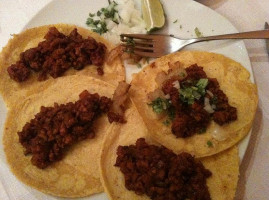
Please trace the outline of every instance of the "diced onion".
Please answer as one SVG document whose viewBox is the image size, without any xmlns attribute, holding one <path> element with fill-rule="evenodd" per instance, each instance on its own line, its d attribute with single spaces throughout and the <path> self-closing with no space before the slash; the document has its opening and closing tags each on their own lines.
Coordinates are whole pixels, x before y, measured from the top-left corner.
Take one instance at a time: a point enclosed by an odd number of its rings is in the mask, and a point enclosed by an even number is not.
<svg viewBox="0 0 269 200">
<path fill-rule="evenodd" d="M 210 90 L 206 90 L 207 94 L 211 97 L 215 96 L 214 95 Z"/>
<path fill-rule="evenodd" d="M 213 125 L 213 131 L 211 133 L 213 138 L 217 140 L 218 141 L 223 141 L 227 139 L 228 137 L 228 132 L 226 131 L 220 126 L 215 123 Z"/>
<path fill-rule="evenodd" d="M 167 99 L 170 99 L 171 98 L 169 94 L 165 95 L 166 100 Z"/>
<path fill-rule="evenodd" d="M 175 81 L 172 83 L 174 88 L 179 89 L 180 89 L 180 86 L 179 81 Z"/>
<path fill-rule="evenodd" d="M 209 99 L 210 98 L 205 97 L 204 100 L 204 110 L 205 110 L 209 113 L 214 113 L 214 110 L 210 104 Z"/>
</svg>

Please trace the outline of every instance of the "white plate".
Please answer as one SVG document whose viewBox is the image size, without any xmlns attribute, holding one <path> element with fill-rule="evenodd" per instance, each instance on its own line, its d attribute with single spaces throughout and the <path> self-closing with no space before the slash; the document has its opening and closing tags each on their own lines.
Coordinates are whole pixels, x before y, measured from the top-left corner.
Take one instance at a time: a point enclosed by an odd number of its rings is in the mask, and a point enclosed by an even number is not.
<svg viewBox="0 0 269 200">
<path fill-rule="evenodd" d="M 159 32 L 164 33 L 168 33 L 183 38 L 195 37 L 194 30 L 197 26 L 204 36 L 238 32 L 236 28 L 225 18 L 209 8 L 202 5 L 194 1 L 186 0 L 164 0 L 162 1 L 166 16 L 167 21 L 165 27 Z M 103 7 L 107 6 L 107 0 L 56 0 L 50 3 L 45 7 L 35 16 L 29 22 L 24 28 L 24 29 L 42 25 L 60 23 L 65 23 L 74 24 L 87 28 L 85 22 L 90 12 L 93 13 Z M 222 54 L 233 59 L 242 64 L 245 68 L 249 70 L 251 74 L 251 80 L 253 83 L 253 74 L 246 48 L 243 41 L 214 41 L 195 44 L 186 48 L 188 49 L 208 51 Z M 39 192 L 29 187 L 25 187 L 29 192 L 25 197 L 25 199 L 59 199 L 61 198 L 52 197 Z M 239 152 L 240 160 L 242 160 L 249 141 L 250 133 L 239 145 Z M 0 99 L 0 130 L 3 130 L 3 122 L 6 116 L 6 109 L 2 99 Z M 81 199 L 88 199 L 103 200 L 108 199 L 104 193 Z M 5 185 L 9 185 L 12 181 L 12 185 L 17 184 L 16 187 L 21 187 L 21 183 L 13 178 L 6 179 Z M 139 69 L 129 67 L 127 70 L 127 76 L 130 79 L 132 73 L 139 71 Z M 0 149 L 0 161 L 5 163 L 3 148 Z M 137 5 L 140 6 L 139 1 L 137 1 Z M 176 19 L 177 23 L 173 23 Z M 5 169 L 7 166 L 3 166 Z"/>
</svg>

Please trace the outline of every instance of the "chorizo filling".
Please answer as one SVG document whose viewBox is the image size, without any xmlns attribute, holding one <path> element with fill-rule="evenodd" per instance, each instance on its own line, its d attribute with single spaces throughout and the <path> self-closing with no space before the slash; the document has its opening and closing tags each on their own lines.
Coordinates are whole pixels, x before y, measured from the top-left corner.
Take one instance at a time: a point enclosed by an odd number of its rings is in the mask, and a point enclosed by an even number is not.
<svg viewBox="0 0 269 200">
<path fill-rule="evenodd" d="M 164 200 L 168 199 L 181 200 L 191 199 L 200 200 L 211 200 L 210 195 L 206 183 L 206 179 L 212 175 L 210 171 L 206 169 L 201 162 L 195 159 L 189 153 L 182 153 L 178 155 L 175 154 L 170 150 L 162 146 L 160 147 L 153 145 L 148 145 L 143 137 L 137 140 L 135 145 L 125 146 L 119 146 L 117 150 L 117 157 L 115 166 L 119 167 L 121 172 L 124 174 L 125 184 L 126 188 L 135 192 L 136 194 L 141 195 L 145 194 L 154 200 Z"/>
<path fill-rule="evenodd" d="M 22 131 L 18 132 L 19 141 L 25 149 L 25 154 L 32 154 L 31 163 L 39 168 L 45 168 L 55 162 L 61 160 L 66 149 L 70 146 L 79 141 L 89 138 L 94 138 L 95 136 L 93 125 L 98 116 L 109 111 L 112 104 L 112 100 L 104 96 L 100 97 L 97 93 L 91 94 L 86 90 L 79 95 L 79 100 L 74 103 L 70 102 L 66 104 L 60 104 L 55 103 L 53 107 L 41 107 L 41 111 L 35 115 L 35 117 L 25 124 Z"/>
<path fill-rule="evenodd" d="M 223 125 L 237 119 L 237 112 L 236 108 L 229 105 L 228 98 L 220 88 L 218 81 L 214 78 L 208 78 L 202 67 L 200 67 L 194 64 L 178 74 L 173 71 L 173 67 L 167 74 L 160 74 L 158 78 L 165 76 L 169 78 L 165 80 L 163 77 L 159 88 L 148 95 L 151 101 L 150 105 L 152 106 L 154 112 L 158 114 L 166 113 L 168 117 L 164 122 L 165 125 L 171 125 L 171 130 L 174 135 L 182 138 L 189 137 L 197 133 L 204 133 L 212 118 L 218 125 Z"/>
<path fill-rule="evenodd" d="M 59 77 L 63 75 L 65 71 L 72 67 L 77 70 L 83 69 L 87 65 L 92 64 L 98 66 L 97 70 L 99 75 L 103 74 L 102 66 L 104 62 L 106 50 L 106 46 L 102 43 L 98 42 L 92 37 L 88 37 L 87 39 L 83 39 L 81 35 L 77 31 L 77 29 L 75 29 L 67 36 L 59 32 L 55 27 L 51 27 L 47 33 L 44 38 L 45 40 L 39 43 L 37 47 L 28 49 L 20 54 L 20 60 L 8 67 L 7 71 L 10 77 L 14 80 L 18 82 L 22 82 L 27 80 L 32 72 L 39 72 L 39 81 L 47 79 L 47 74 L 55 78 Z"/>
</svg>

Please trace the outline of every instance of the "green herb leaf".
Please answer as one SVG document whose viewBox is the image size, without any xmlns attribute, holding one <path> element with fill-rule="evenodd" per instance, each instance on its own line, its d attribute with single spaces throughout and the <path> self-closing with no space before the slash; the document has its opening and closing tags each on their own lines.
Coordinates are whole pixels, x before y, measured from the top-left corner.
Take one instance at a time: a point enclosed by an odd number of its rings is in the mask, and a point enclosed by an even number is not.
<svg viewBox="0 0 269 200">
<path fill-rule="evenodd" d="M 197 27 L 194 29 L 194 30 L 197 37 L 200 38 L 198 37 L 203 37 L 203 35 Z"/>
<path fill-rule="evenodd" d="M 210 100 L 210 104 L 212 105 L 216 105 L 218 101 L 218 100 L 217 96 L 213 96 Z"/>
<path fill-rule="evenodd" d="M 148 105 L 152 106 L 152 108 L 155 113 L 159 114 L 166 110 L 170 107 L 171 103 L 168 103 L 170 102 L 166 99 L 163 99 L 159 97 L 157 98 L 156 99 L 152 101 L 152 103 Z"/>
<path fill-rule="evenodd" d="M 208 142 L 207 140 L 207 146 L 209 147 L 213 147 L 213 143 L 209 140 Z"/>
<path fill-rule="evenodd" d="M 179 94 L 180 92 L 180 97 L 181 101 L 182 101 L 189 104 L 189 105 L 193 104 L 195 100 L 198 100 L 205 95 L 206 91 L 205 89 L 208 84 L 208 79 L 199 79 L 199 81 L 193 86 L 187 87 L 180 89 Z M 192 84 L 194 83 L 190 80 L 187 80 L 187 82 Z"/>
<path fill-rule="evenodd" d="M 178 19 L 177 19 L 172 23 L 177 23 Z"/>
<path fill-rule="evenodd" d="M 198 88 L 202 88 L 205 89 L 208 84 L 208 79 L 199 79 L 199 80 L 196 85 Z"/>
<path fill-rule="evenodd" d="M 168 116 L 171 121 L 175 120 L 174 119 L 176 114 L 175 109 L 172 105 L 170 105 L 167 111 Z"/>
<path fill-rule="evenodd" d="M 109 1 L 109 3 L 108 7 L 104 8 L 102 8 L 99 10 L 98 10 L 96 14 L 94 14 L 90 13 L 89 16 L 86 21 L 86 25 L 92 28 L 93 31 L 98 33 L 101 35 L 107 32 L 108 31 L 106 21 L 105 23 L 105 19 L 110 19 L 114 22 L 118 24 L 119 22 L 119 17 L 118 12 L 115 7 L 117 4 L 117 3 L 113 1 L 114 2 Z M 93 18 L 94 17 L 96 18 Z"/>
<path fill-rule="evenodd" d="M 133 38 L 126 38 L 126 44 L 130 46 L 134 46 L 135 44 L 135 40 L 134 42 Z"/>
</svg>

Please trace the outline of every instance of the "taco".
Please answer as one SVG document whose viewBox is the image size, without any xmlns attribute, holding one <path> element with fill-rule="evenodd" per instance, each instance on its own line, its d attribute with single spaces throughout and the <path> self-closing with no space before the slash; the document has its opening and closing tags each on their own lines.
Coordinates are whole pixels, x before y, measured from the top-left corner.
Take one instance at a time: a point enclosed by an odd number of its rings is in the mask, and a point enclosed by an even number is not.
<svg viewBox="0 0 269 200">
<path fill-rule="evenodd" d="M 91 77 L 80 75 L 59 77 L 54 82 L 41 92 L 36 91 L 20 102 L 11 106 L 8 112 L 3 137 L 4 150 L 10 169 L 18 179 L 24 183 L 45 193 L 63 197 L 81 197 L 86 196 L 103 191 L 99 173 L 99 155 L 104 137 L 110 126 L 106 115 L 99 113 L 94 120 L 88 123 L 87 121 L 89 117 L 93 116 L 94 112 L 88 114 L 83 112 L 89 108 L 96 109 L 97 105 L 90 102 L 80 100 L 92 94 L 91 98 L 103 101 L 101 105 L 98 109 L 105 110 L 107 105 L 112 102 L 107 98 L 112 98 L 115 88 L 113 85 Z M 78 135 L 76 143 L 72 143 L 73 138 L 65 131 L 69 130 Z M 54 130 L 64 136 L 64 140 L 57 136 L 53 136 Z M 69 144 L 63 153 L 60 152 L 62 145 Z M 47 130 L 47 134 L 42 134 L 42 130 Z M 72 113 L 79 117 L 72 118 Z M 66 107 L 71 107 L 71 113 Z M 84 130 L 87 135 L 82 136 Z M 52 130 L 46 128 L 52 126 Z M 30 135 L 26 132 L 30 129 Z M 62 112 L 60 108 L 65 108 Z M 34 132 L 38 130 L 38 135 Z M 56 108 L 57 112 L 52 111 Z M 61 122 L 64 117 L 64 123 Z M 50 120 L 55 119 L 55 121 Z"/>
<path fill-rule="evenodd" d="M 258 99 L 256 86 L 249 80 L 250 76 L 249 72 L 237 62 L 219 54 L 204 52 L 193 51 L 180 52 L 159 58 L 133 77 L 131 85 L 130 95 L 133 100 L 147 127 L 152 138 L 173 151 L 179 153 L 183 151 L 188 152 L 197 157 L 202 157 L 212 155 L 227 149 L 235 144 L 247 135 L 250 130 L 256 110 Z"/>
<path fill-rule="evenodd" d="M 174 169 L 171 169 L 169 173 L 165 172 L 158 171 L 158 167 L 164 166 L 164 164 L 160 162 L 160 153 L 156 155 L 149 154 L 152 148 L 163 149 L 170 154 L 169 150 L 153 140 L 148 134 L 147 129 L 142 119 L 134 106 L 130 106 L 126 113 L 128 123 L 120 126 L 116 124 L 112 125 L 112 126 L 104 141 L 101 156 L 101 174 L 103 185 L 107 194 L 111 200 L 130 199 L 144 200 L 149 199 L 169 199 L 163 197 L 169 193 L 175 194 L 179 184 L 172 186 L 166 185 L 168 180 L 167 176 L 169 175 L 169 180 L 172 180 L 171 174 Z M 206 190 L 208 190 L 210 197 L 204 198 L 200 195 L 200 199 L 224 200 L 229 200 L 234 198 L 239 174 L 239 159 L 237 146 L 233 146 L 233 147 L 218 154 L 204 158 L 196 159 L 196 162 L 201 162 L 204 167 L 203 170 L 210 170 L 211 176 L 206 179 Z M 140 162 L 139 162 L 129 155 L 122 156 L 122 151 L 128 152 L 128 148 L 131 148 L 130 152 L 136 154 L 140 158 Z M 198 192 L 189 188 L 185 188 L 183 193 L 187 191 L 194 195 Z M 142 151 L 137 152 L 136 146 L 142 146 Z M 145 148 L 144 140 L 152 146 Z M 127 165 L 123 162 L 119 163 L 119 158 L 127 161 Z M 196 182 L 196 188 L 200 187 L 197 181 L 198 179 L 193 178 Z M 153 177 L 149 176 L 155 169 L 156 173 Z M 153 165 L 155 157 L 157 160 L 157 166 Z M 174 179 L 176 182 L 180 183 L 183 179 Z M 146 162 L 142 161 L 145 155 L 148 159 Z M 124 175 L 123 171 L 129 173 L 129 177 Z M 150 165 L 147 161 L 152 159 L 153 161 Z M 192 170 L 186 169 L 186 173 L 191 172 Z M 182 199 L 193 199 L 187 196 Z M 161 177 L 160 180 L 155 181 L 157 177 Z M 184 179 L 187 184 L 190 180 Z M 178 163 L 180 167 L 182 163 Z M 135 171 L 131 170 L 135 167 Z M 164 174 L 166 178 L 162 178 Z M 147 195 L 147 190 L 150 190 Z M 137 138 L 143 138 L 143 140 L 139 139 Z M 202 193 L 206 192 L 204 189 Z"/>
<path fill-rule="evenodd" d="M 65 76 L 77 74 L 90 76 L 110 83 L 116 85 L 120 81 L 125 80 L 125 70 L 119 58 L 115 58 L 109 65 L 105 61 L 107 53 L 115 47 L 99 35 L 89 30 L 72 25 L 62 24 L 48 25 L 29 29 L 19 34 L 13 35 L 13 37 L 3 49 L 0 55 L 0 91 L 7 106 L 11 105 L 12 103 L 20 98 L 24 98 L 33 93 L 34 88 L 39 88 L 40 92 L 54 82 L 55 78 L 59 76 Z M 45 81 L 48 84 L 40 84 Z"/>
</svg>

